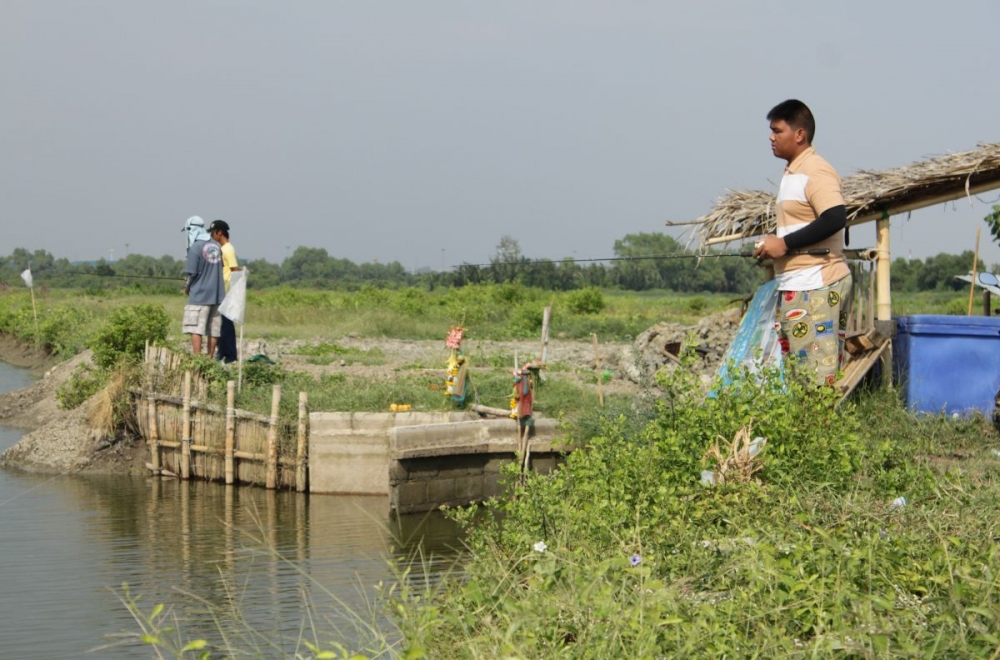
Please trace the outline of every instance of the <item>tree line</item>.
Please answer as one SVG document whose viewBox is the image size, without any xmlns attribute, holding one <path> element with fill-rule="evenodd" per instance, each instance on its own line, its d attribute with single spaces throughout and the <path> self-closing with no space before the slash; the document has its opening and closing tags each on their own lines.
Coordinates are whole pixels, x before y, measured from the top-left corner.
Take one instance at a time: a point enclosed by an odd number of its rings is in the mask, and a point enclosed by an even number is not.
<svg viewBox="0 0 1000 660">
<path fill-rule="evenodd" d="M 358 264 L 350 260 L 331 256 L 324 248 L 300 246 L 279 264 L 259 258 L 243 262 L 252 274 L 248 284 L 253 288 L 284 286 L 325 289 L 354 290 L 364 285 L 391 288 L 411 286 L 428 289 L 458 287 L 471 284 L 513 282 L 548 290 L 565 291 L 593 287 L 638 291 L 665 289 L 680 292 L 750 293 L 762 280 L 762 272 L 753 259 L 712 252 L 706 255 L 697 254 L 662 232 L 627 234 L 613 244 L 614 260 L 532 259 L 525 258 L 516 239 L 504 235 L 488 264 L 464 264 L 449 270 L 408 272 L 399 262 Z M 72 262 L 43 250 L 29 251 L 19 247 L 0 262 L 0 286 L 23 286 L 20 274 L 30 266 L 36 284 L 54 287 L 105 288 L 140 284 L 144 286 L 179 287 L 183 276 L 184 261 L 167 255 L 158 258 L 134 253 L 116 261 Z M 968 250 L 959 255 L 940 254 L 922 260 L 897 258 L 892 264 L 891 277 L 893 289 L 902 292 L 963 289 L 968 286 L 953 276 L 969 272 L 974 253 Z M 976 270 L 986 270 L 981 260 Z"/>
</svg>

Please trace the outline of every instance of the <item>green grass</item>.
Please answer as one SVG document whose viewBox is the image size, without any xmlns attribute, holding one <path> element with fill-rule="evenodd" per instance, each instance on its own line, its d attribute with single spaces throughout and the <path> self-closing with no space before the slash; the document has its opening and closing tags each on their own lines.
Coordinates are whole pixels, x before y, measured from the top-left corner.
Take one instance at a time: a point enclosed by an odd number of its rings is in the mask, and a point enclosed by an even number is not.
<svg viewBox="0 0 1000 660">
<path fill-rule="evenodd" d="M 992 451 L 1000 446 L 996 432 L 981 418 L 914 417 L 903 410 L 894 393 L 874 390 L 835 411 L 813 393 L 746 386 L 745 392 L 713 402 L 685 395 L 683 386 L 651 411 L 620 411 L 596 425 L 589 451 L 573 453 L 563 469 L 549 476 L 531 476 L 512 496 L 454 516 L 469 525 L 469 553 L 461 579 L 445 580 L 435 589 L 398 603 L 409 654 L 416 658 L 568 657 L 992 657 L 1000 646 L 1000 535 L 994 515 L 1000 503 L 1000 461 Z M 769 438 L 758 480 L 708 489 L 698 484 L 703 452 L 719 435 L 727 439 L 753 419 L 754 431 Z M 890 504 L 901 495 L 908 501 L 902 508 Z"/>
</svg>

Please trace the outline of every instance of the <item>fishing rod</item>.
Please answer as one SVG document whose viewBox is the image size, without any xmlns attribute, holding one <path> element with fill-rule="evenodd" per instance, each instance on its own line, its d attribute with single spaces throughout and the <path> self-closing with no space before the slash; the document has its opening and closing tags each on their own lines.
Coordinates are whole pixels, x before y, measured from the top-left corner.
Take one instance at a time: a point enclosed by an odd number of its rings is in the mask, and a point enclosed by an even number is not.
<svg viewBox="0 0 1000 660">
<path fill-rule="evenodd" d="M 733 257 L 750 258 L 754 257 L 753 252 L 744 251 L 742 252 L 728 252 L 704 254 L 675 254 L 623 257 L 563 259 L 557 261 L 545 259 L 490 263 L 486 264 L 463 264 L 454 267 L 468 266 L 475 267 L 486 267 L 496 265 L 531 265 L 543 263 L 562 263 L 569 262 L 576 263 L 651 260 L 694 259 L 700 259 L 726 257 Z M 790 250 L 785 254 L 790 256 L 805 255 L 811 255 L 820 256 L 829 254 L 830 249 L 805 249 L 803 250 Z"/>
<path fill-rule="evenodd" d="M 187 278 L 182 277 L 162 276 L 135 275 L 112 273 L 91 273 L 91 275 L 95 275 L 101 277 L 113 277 L 132 278 L 155 279 L 178 281 L 183 281 Z"/>
</svg>

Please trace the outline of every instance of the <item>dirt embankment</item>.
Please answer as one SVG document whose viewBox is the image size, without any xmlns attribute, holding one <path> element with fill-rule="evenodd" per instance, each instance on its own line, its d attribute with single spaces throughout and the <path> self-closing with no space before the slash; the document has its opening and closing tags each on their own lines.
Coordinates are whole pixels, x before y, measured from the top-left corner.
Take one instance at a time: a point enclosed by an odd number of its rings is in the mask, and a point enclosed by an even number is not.
<svg viewBox="0 0 1000 660">
<path fill-rule="evenodd" d="M 41 376 L 36 382 L 25 388 L 0 395 L 0 425 L 27 431 L 19 442 L 0 454 L 0 467 L 40 473 L 59 473 L 81 471 L 104 473 L 119 473 L 142 470 L 143 464 L 140 442 L 117 441 L 92 431 L 91 412 L 98 399 L 98 394 L 74 410 L 63 410 L 58 407 L 56 391 L 72 374 L 79 364 L 90 362 L 90 351 L 85 352 L 65 362 L 55 363 L 43 354 L 4 338 L 0 343 L 0 359 L 16 366 L 30 368 Z"/>
<path fill-rule="evenodd" d="M 93 430 L 92 411 L 103 394 L 99 394 L 70 412 L 57 407 L 56 390 L 72 375 L 77 366 L 90 360 L 90 351 L 58 364 L 43 354 L 5 338 L 0 338 L 0 360 L 38 372 L 40 380 L 25 389 L 0 395 L 0 426 L 25 429 L 27 433 L 18 443 L 0 455 L 0 467 L 47 473 L 76 471 L 114 473 L 145 472 L 146 445 L 137 439 L 110 438 Z M 693 367 L 706 379 L 711 377 L 740 324 L 738 309 L 707 317 L 694 326 L 664 323 L 651 327 L 632 342 L 602 343 L 595 350 L 592 341 L 552 339 L 547 348 L 547 363 L 552 365 L 552 377 L 567 378 L 593 384 L 597 367 L 611 375 L 604 387 L 604 393 L 635 394 L 649 387 L 657 370 L 679 368 L 678 353 L 685 348 L 696 348 L 702 359 Z M 400 370 L 424 369 L 443 372 L 447 353 L 442 341 L 344 337 L 336 340 L 337 345 L 356 351 L 378 351 L 378 364 L 359 364 L 337 359 L 320 366 L 297 352 L 303 345 L 321 343 L 319 338 L 312 342 L 250 340 L 246 345 L 245 356 L 263 353 L 280 362 L 284 368 L 318 375 L 337 372 L 378 378 L 391 378 Z M 493 341 L 468 339 L 462 347 L 472 359 L 496 360 L 517 357 L 520 363 L 537 358 L 541 347 L 537 341 Z"/>
</svg>

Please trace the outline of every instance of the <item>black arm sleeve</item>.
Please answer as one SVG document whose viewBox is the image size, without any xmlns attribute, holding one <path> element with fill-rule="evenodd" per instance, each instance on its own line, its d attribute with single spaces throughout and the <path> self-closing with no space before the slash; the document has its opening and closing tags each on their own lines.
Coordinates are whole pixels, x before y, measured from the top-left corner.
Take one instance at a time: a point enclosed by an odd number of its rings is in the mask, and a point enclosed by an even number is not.
<svg viewBox="0 0 1000 660">
<path fill-rule="evenodd" d="M 847 219 L 846 205 L 838 205 L 824 211 L 816 220 L 784 237 L 786 246 L 789 250 L 800 249 L 813 245 L 833 235 L 837 232 L 845 228 Z"/>
</svg>

